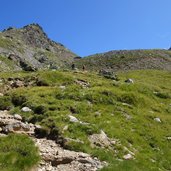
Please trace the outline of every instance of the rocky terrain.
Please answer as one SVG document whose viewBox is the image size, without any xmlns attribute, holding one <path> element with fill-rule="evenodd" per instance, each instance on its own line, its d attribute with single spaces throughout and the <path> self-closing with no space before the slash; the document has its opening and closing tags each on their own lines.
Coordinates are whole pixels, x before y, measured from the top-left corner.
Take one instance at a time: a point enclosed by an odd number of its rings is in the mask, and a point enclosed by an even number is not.
<svg viewBox="0 0 171 171">
<path fill-rule="evenodd" d="M 78 60 L 76 62 L 76 66 L 81 69 L 83 65 L 86 66 L 86 69 L 95 71 L 104 70 L 108 70 L 117 72 L 120 71 L 136 70 L 151 69 L 167 70 L 171 71 L 171 51 L 169 50 L 156 49 L 153 49 L 149 50 L 124 50 L 112 51 L 104 53 L 92 55 Z"/>
<path fill-rule="evenodd" d="M 37 24 L 31 24 L 19 29 L 13 28 L 11 27 L 0 32 L 0 64 L 1 62 L 0 71 L 20 70 L 33 71 L 39 69 L 58 69 L 67 65 L 71 63 L 76 55 L 66 48 L 62 44 L 54 42 L 55 41 L 50 40 L 46 34 L 41 27 Z"/>
<path fill-rule="evenodd" d="M 167 171 L 171 170 L 170 155 L 171 126 L 170 119 L 171 108 L 170 71 L 151 70 L 135 71 L 115 74 L 114 72 L 101 71 L 100 74 L 77 70 L 71 71 L 65 71 L 46 71 L 28 72 L 0 73 L 0 130 L 1 134 L 0 139 L 0 170 L 11 170 L 15 167 L 16 171 L 25 170 L 34 170 L 38 171 L 53 170 L 79 171 L 90 170 L 115 171 L 113 170 L 134 171 L 141 171 L 145 170 L 150 171 Z M 22 137 L 16 135 L 28 135 Z M 32 145 L 30 145 L 30 137 L 32 141 Z M 37 153 L 35 147 L 39 147 Z M 7 139 L 3 139 L 4 135 Z"/>
<path fill-rule="evenodd" d="M 105 171 L 171 171 L 171 166 L 171 85 L 171 50 L 152 50 L 112 51 L 83 58 L 79 57 L 59 43 L 50 40 L 41 27 L 37 24 L 31 24 L 20 29 L 10 28 L 0 32 L 0 147 L 0 170 L 5 171 L 92 171 L 100 170 Z"/>
<path fill-rule="evenodd" d="M 0 136 L 7 136 L 5 135 L 10 133 L 21 134 L 26 134 L 30 136 L 34 141 L 36 146 L 39 148 L 41 159 L 39 166 L 36 168 L 34 168 L 34 171 L 85 171 L 89 170 L 90 171 L 95 171 L 104 167 L 104 166 L 108 164 L 104 162 L 100 162 L 97 158 L 93 158 L 88 154 L 80 152 L 76 152 L 68 150 L 63 149 L 60 145 L 55 142 L 55 141 L 44 138 L 35 138 L 39 135 L 35 135 L 35 129 L 41 129 L 41 126 L 32 124 L 24 123 L 21 116 L 17 114 L 11 115 L 10 115 L 8 111 L 0 111 Z M 25 112 L 29 110 L 26 107 L 22 109 L 25 111 Z"/>
</svg>

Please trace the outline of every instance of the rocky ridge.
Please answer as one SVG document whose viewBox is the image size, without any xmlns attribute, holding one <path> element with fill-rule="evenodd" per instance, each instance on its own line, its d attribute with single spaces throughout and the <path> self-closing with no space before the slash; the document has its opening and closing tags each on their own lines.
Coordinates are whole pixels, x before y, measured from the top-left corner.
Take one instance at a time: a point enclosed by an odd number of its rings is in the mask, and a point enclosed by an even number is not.
<svg viewBox="0 0 171 171">
<path fill-rule="evenodd" d="M 86 69 L 89 70 L 97 71 L 102 70 L 114 71 L 114 72 L 118 71 L 139 70 L 148 69 L 167 70 L 171 71 L 171 52 L 170 50 L 158 49 L 151 49 L 147 50 L 118 50 L 110 51 L 105 53 L 101 53 L 88 56 L 78 60 L 75 63 L 78 68 L 82 68 L 83 65 L 86 66 Z"/>
<path fill-rule="evenodd" d="M 41 69 L 56 69 L 61 67 L 65 67 L 67 65 L 71 63 L 76 55 L 72 52 L 66 48 L 60 43 L 56 43 L 56 42 L 49 39 L 47 35 L 43 30 L 41 26 L 37 24 L 31 24 L 19 29 L 13 28 L 11 27 L 1 32 L 0 33 L 0 59 L 1 65 L 0 69 L 4 71 L 17 70 L 36 71 L 34 70 Z"/>
</svg>

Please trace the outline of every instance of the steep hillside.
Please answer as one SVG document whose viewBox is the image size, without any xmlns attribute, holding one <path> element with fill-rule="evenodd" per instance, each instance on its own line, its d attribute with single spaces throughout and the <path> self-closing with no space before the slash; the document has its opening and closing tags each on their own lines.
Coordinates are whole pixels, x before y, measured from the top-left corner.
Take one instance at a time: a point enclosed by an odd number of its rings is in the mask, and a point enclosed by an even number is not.
<svg viewBox="0 0 171 171">
<path fill-rule="evenodd" d="M 12 114 L 20 114 L 23 118 L 23 122 L 31 125 L 36 124 L 40 125 L 37 131 L 37 136 L 42 138 L 47 137 L 54 140 L 63 147 L 72 150 L 86 152 L 96 157 L 102 161 L 106 161 L 109 165 L 102 169 L 102 171 L 171 171 L 171 81 L 171 73 L 167 71 L 147 70 L 134 71 L 123 73 L 118 73 L 118 81 L 108 79 L 90 72 L 46 71 L 25 73 L 0 73 L 0 95 L 0 110 L 7 110 Z M 67 158 L 60 162 L 58 158 L 46 158 L 52 161 L 53 167 L 62 164 L 66 166 L 73 164 L 73 159 Z M 13 148 L 9 148 L 7 153 L 3 149 L 4 145 L 1 149 L 3 155 L 8 154 L 11 149 L 10 157 L 13 153 Z M 86 158 L 78 159 L 87 167 L 93 163 L 87 163 Z M 20 150 L 21 144 L 16 153 L 24 155 L 27 148 Z M 3 170 L 2 165 L 3 161 L 0 159 L 0 170 Z M 132 78 L 133 82 L 125 82 L 128 78 Z M 63 154 L 55 152 L 56 157 L 61 156 Z M 13 158 L 10 158 L 9 162 L 12 167 Z M 44 154 L 51 147 L 49 146 L 45 151 Z M 19 163 L 15 163 L 18 167 Z M 36 154 L 31 154 L 32 157 Z M 8 168 L 8 165 L 3 168 Z M 87 171 L 85 168 L 83 171 Z"/>
<path fill-rule="evenodd" d="M 42 28 L 37 24 L 32 24 L 24 27 L 20 29 L 11 28 L 11 27 L 7 29 L 2 32 L 0 32 L 0 63 L 1 61 L 0 69 L 1 71 L 18 70 L 22 70 L 20 69 L 27 70 L 41 69 L 52 68 L 59 68 L 71 63 L 76 55 L 64 47 L 62 44 L 54 42 L 55 41 L 50 40 L 44 32 Z"/>
<path fill-rule="evenodd" d="M 152 69 L 167 70 L 171 70 L 171 51 L 167 50 L 123 50 L 119 51 L 112 51 L 105 53 L 97 54 L 80 59 L 76 61 L 75 61 L 77 68 L 81 68 L 84 64 L 88 70 L 93 70 L 97 71 L 102 69 L 106 69 L 116 71 L 136 70 L 145 69 Z"/>
</svg>

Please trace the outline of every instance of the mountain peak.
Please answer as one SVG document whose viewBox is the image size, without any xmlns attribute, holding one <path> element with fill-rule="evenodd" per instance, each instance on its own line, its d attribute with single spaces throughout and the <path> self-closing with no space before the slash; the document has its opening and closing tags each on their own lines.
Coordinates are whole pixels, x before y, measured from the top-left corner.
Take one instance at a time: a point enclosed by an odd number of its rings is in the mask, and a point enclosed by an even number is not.
<svg viewBox="0 0 171 171">
<path fill-rule="evenodd" d="M 27 25 L 22 28 L 23 30 L 30 31 L 30 30 L 35 31 L 43 32 L 45 35 L 45 33 L 42 27 L 37 23 L 34 23 Z"/>
</svg>

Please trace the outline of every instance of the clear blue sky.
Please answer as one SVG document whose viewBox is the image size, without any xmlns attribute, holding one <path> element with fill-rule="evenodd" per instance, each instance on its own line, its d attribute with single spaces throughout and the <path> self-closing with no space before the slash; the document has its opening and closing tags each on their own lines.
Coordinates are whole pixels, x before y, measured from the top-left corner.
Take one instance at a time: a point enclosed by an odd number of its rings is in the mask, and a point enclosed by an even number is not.
<svg viewBox="0 0 171 171">
<path fill-rule="evenodd" d="M 31 23 L 39 23 L 51 39 L 62 43 L 67 47 L 79 55 L 84 56 L 95 53 L 118 49 L 134 49 L 165 48 L 169 48 L 171 45 L 171 0 L 0 0 L 1 7 L 0 18 L 0 31 L 9 26 L 13 26 L 18 28 Z"/>
</svg>

